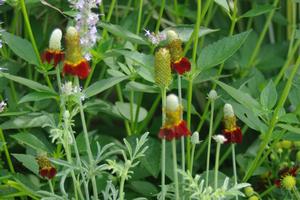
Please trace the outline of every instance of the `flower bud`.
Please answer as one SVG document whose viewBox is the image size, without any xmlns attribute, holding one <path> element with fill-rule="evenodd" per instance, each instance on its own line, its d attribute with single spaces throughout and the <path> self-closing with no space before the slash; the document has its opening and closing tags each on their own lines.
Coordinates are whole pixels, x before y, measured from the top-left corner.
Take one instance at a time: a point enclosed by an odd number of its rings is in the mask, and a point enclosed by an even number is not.
<svg viewBox="0 0 300 200">
<path fill-rule="evenodd" d="M 164 48 L 160 48 L 155 54 L 155 81 L 158 86 L 167 88 L 171 83 L 172 78 L 171 73 L 171 66 L 170 68 L 171 63 L 170 59 L 171 59 L 170 53 L 168 49 Z"/>
<path fill-rule="evenodd" d="M 285 140 L 281 141 L 282 148 L 286 149 L 290 149 L 292 146 L 292 142 L 288 140 Z"/>
<path fill-rule="evenodd" d="M 177 96 L 173 94 L 171 94 L 167 96 L 166 101 L 166 110 L 169 111 L 176 111 L 179 107 L 179 100 Z"/>
<path fill-rule="evenodd" d="M 250 198 L 247 199 L 250 200 L 259 200 L 259 198 L 258 197 L 254 195 L 255 196 L 251 196 Z"/>
<path fill-rule="evenodd" d="M 296 181 L 295 177 L 291 175 L 288 175 L 284 177 L 281 182 L 283 188 L 287 189 L 288 190 L 292 190 L 296 185 Z"/>
<path fill-rule="evenodd" d="M 49 41 L 49 49 L 54 50 L 60 51 L 61 50 L 61 46 L 62 32 L 61 30 L 57 28 L 57 29 L 54 30 L 51 35 Z"/>
<path fill-rule="evenodd" d="M 191 139 L 191 143 L 195 145 L 200 143 L 199 134 L 200 133 L 196 131 L 192 134 Z"/>
<path fill-rule="evenodd" d="M 254 191 L 252 187 L 250 186 L 249 186 L 245 188 L 244 191 L 247 197 L 251 197 L 254 193 Z"/>
<path fill-rule="evenodd" d="M 212 101 L 215 101 L 218 97 L 218 95 L 216 91 L 215 90 L 211 90 L 208 95 L 208 99 Z"/>
</svg>

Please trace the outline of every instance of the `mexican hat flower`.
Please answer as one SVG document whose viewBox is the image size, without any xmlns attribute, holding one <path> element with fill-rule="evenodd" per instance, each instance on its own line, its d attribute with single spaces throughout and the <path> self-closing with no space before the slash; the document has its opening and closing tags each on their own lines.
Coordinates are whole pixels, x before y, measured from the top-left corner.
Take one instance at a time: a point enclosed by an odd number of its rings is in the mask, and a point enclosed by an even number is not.
<svg viewBox="0 0 300 200">
<path fill-rule="evenodd" d="M 74 76 L 78 76 L 81 79 L 86 79 L 90 72 L 90 67 L 88 61 L 82 56 L 79 35 L 77 31 L 74 27 L 68 27 L 66 34 L 65 41 L 66 39 L 66 55 L 64 63 L 63 72 L 65 74 L 69 74 Z"/>
<path fill-rule="evenodd" d="M 164 48 L 160 48 L 155 54 L 155 82 L 158 86 L 166 88 L 171 84 L 172 78 L 170 64 L 170 53 L 168 49 Z"/>
<path fill-rule="evenodd" d="M 191 135 L 191 133 L 189 129 L 188 129 L 185 121 L 181 119 L 182 106 L 179 104 L 179 100 L 177 96 L 173 94 L 171 94 L 167 96 L 165 111 L 166 116 L 165 121 L 159 132 L 159 136 L 160 138 L 164 138 L 169 141 L 173 139 L 177 139 L 183 136 L 187 136 Z"/>
<path fill-rule="evenodd" d="M 225 104 L 224 107 L 224 125 L 223 134 L 227 140 L 226 143 L 241 143 L 242 141 L 242 133 L 240 128 L 236 123 L 236 117 L 233 108 L 231 104 Z"/>
<path fill-rule="evenodd" d="M 55 68 L 56 67 L 58 63 L 62 61 L 64 58 L 64 53 L 61 49 L 61 48 L 62 31 L 61 30 L 57 28 L 52 33 L 49 40 L 49 48 L 46 49 L 41 56 L 43 62 L 48 62 L 46 63 L 53 64 Z"/>
<path fill-rule="evenodd" d="M 191 70 L 191 64 L 187 57 L 183 57 L 183 55 L 182 42 L 175 31 L 171 30 L 170 29 L 167 33 L 168 38 L 169 42 L 168 47 L 170 51 L 171 57 L 171 64 L 172 70 L 176 71 L 177 73 L 181 75 Z"/>
<path fill-rule="evenodd" d="M 47 157 L 48 156 L 43 155 L 42 156 L 38 156 L 36 159 L 39 166 L 39 174 L 44 178 L 52 179 L 56 174 L 57 173 L 56 168 L 52 165 L 50 161 Z"/>
</svg>

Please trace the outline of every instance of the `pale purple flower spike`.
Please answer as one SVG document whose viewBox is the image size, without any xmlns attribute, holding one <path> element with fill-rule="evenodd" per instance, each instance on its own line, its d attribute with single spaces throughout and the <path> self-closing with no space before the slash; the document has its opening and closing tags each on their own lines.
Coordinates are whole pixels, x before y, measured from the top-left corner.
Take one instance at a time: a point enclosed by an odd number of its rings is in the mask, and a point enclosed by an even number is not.
<svg viewBox="0 0 300 200">
<path fill-rule="evenodd" d="M 76 16 L 75 15 L 76 24 L 76 28 L 78 31 L 80 35 L 80 40 L 85 58 L 88 60 L 92 59 L 91 58 L 89 51 L 95 44 L 99 36 L 97 33 L 96 23 L 97 24 L 99 20 L 99 15 L 93 12 L 92 11 L 93 8 L 97 8 L 101 3 L 101 0 L 69 0 L 69 1 L 74 9 L 78 10 L 78 12 Z"/>
<path fill-rule="evenodd" d="M 166 40 L 167 37 L 165 33 L 159 32 L 161 33 L 156 34 L 152 32 L 152 33 L 148 30 L 145 29 L 145 35 L 148 39 L 153 45 L 158 45 L 161 41 Z"/>
</svg>

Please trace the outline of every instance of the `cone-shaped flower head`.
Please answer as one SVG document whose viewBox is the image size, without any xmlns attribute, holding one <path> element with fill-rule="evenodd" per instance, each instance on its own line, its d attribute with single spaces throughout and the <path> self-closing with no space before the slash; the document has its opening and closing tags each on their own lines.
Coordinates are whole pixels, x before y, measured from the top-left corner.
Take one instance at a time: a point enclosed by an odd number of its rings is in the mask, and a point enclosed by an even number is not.
<svg viewBox="0 0 300 200">
<path fill-rule="evenodd" d="M 177 96 L 173 94 L 171 94 L 167 96 L 166 104 L 166 108 L 164 109 L 166 116 L 165 121 L 161 129 L 160 128 L 159 136 L 160 138 L 164 138 L 168 140 L 171 140 L 175 138 L 179 138 L 182 136 L 187 136 L 191 134 L 186 125 L 186 122 L 183 120 L 181 120 L 181 115 L 182 107 L 179 103 L 179 100 Z"/>
<path fill-rule="evenodd" d="M 226 137 L 227 141 L 226 143 L 241 143 L 242 141 L 242 133 L 240 127 L 238 127 L 236 123 L 236 119 L 234 111 L 232 105 L 227 103 L 227 104 L 224 105 L 224 124 L 223 135 Z"/>
<path fill-rule="evenodd" d="M 288 175 L 283 178 L 281 183 L 283 188 L 288 189 L 286 190 L 291 190 L 295 188 L 296 184 L 296 179 L 295 177 L 291 175 Z"/>
<path fill-rule="evenodd" d="M 172 78 L 170 64 L 170 53 L 168 49 L 164 48 L 160 48 L 155 54 L 155 81 L 158 86 L 167 88 L 171 83 Z"/>
<path fill-rule="evenodd" d="M 282 187 L 288 190 L 291 190 L 294 186 L 295 188 L 296 182 L 294 182 L 295 178 L 297 175 L 299 167 L 286 167 L 282 169 L 278 172 L 278 179 L 275 179 L 274 184 L 275 182 L 275 186 L 279 188 Z"/>
<path fill-rule="evenodd" d="M 55 66 L 64 59 L 64 53 L 61 49 L 61 48 L 62 31 L 61 30 L 57 28 L 52 33 L 49 40 L 49 48 L 45 50 L 41 57 L 42 57 L 43 62 L 46 62 L 50 64 L 53 63 L 54 67 Z"/>
<path fill-rule="evenodd" d="M 56 168 L 52 165 L 50 161 L 47 157 L 48 156 L 42 155 L 40 157 L 39 155 L 36 159 L 39 166 L 39 174 L 44 178 L 52 179 L 56 174 L 57 173 Z"/>
<path fill-rule="evenodd" d="M 63 72 L 67 74 L 71 74 L 72 75 L 77 76 L 82 79 L 86 78 L 89 74 L 90 70 L 90 67 L 88 61 L 82 56 L 79 35 L 76 29 L 77 28 L 70 26 L 72 27 L 68 27 L 66 34 L 65 41 L 66 39 L 66 58 L 65 60 Z"/>
<path fill-rule="evenodd" d="M 188 59 L 184 57 L 183 56 L 182 42 L 178 35 L 175 31 L 171 30 L 170 29 L 167 33 L 168 40 L 169 42 L 168 47 L 170 51 L 171 57 L 171 63 L 172 69 L 181 75 L 185 73 L 186 72 L 190 71 L 191 67 L 191 65 Z"/>
</svg>

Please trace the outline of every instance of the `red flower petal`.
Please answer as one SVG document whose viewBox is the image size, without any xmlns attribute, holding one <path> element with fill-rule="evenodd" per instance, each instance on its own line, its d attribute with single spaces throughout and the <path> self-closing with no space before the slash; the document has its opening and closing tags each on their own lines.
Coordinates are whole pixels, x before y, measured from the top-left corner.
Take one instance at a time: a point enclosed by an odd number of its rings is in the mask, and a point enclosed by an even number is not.
<svg viewBox="0 0 300 200">
<path fill-rule="evenodd" d="M 181 75 L 185 73 L 186 72 L 190 71 L 191 67 L 191 64 L 187 58 L 183 57 L 180 61 L 175 62 L 171 64 L 173 70 L 177 72 L 177 73 Z"/>
<path fill-rule="evenodd" d="M 177 125 L 174 127 L 176 135 L 176 138 L 179 138 L 183 136 L 187 136 L 191 135 L 191 133 L 189 129 L 188 130 L 187 125 L 185 121 L 184 120 L 180 120 L 182 121 Z"/>
<path fill-rule="evenodd" d="M 170 128 L 161 128 L 159 132 L 159 138 L 168 140 L 169 141 L 175 138 L 176 137 L 176 133 L 175 133 L 174 129 Z"/>
<path fill-rule="evenodd" d="M 90 72 L 90 67 L 88 61 L 84 59 L 83 59 L 79 62 L 74 64 L 69 62 L 65 62 L 64 64 L 63 73 L 65 74 L 69 74 L 74 76 L 78 76 L 81 79 L 86 79 Z"/>
<path fill-rule="evenodd" d="M 275 181 L 274 179 L 274 183 L 277 188 L 280 188 L 281 186 L 281 180 L 280 179 L 276 179 Z"/>
<path fill-rule="evenodd" d="M 227 140 L 225 143 L 241 143 L 242 141 L 242 133 L 240 127 L 236 127 L 234 130 L 230 130 L 230 131 L 225 129 L 221 132 L 223 132 L 223 134 Z"/>
<path fill-rule="evenodd" d="M 48 172 L 48 168 L 47 167 L 43 167 L 45 168 L 41 168 L 39 171 L 39 173 L 43 178 L 47 177 Z"/>
<path fill-rule="evenodd" d="M 56 67 L 58 63 L 62 61 L 64 58 L 64 52 L 60 51 L 58 51 L 46 50 L 41 56 L 42 61 L 50 64 L 54 63 L 52 64 Z"/>
<path fill-rule="evenodd" d="M 57 172 L 55 168 L 53 167 L 52 167 L 48 170 L 48 175 L 46 176 L 50 179 L 51 179 L 55 176 Z"/>
</svg>

